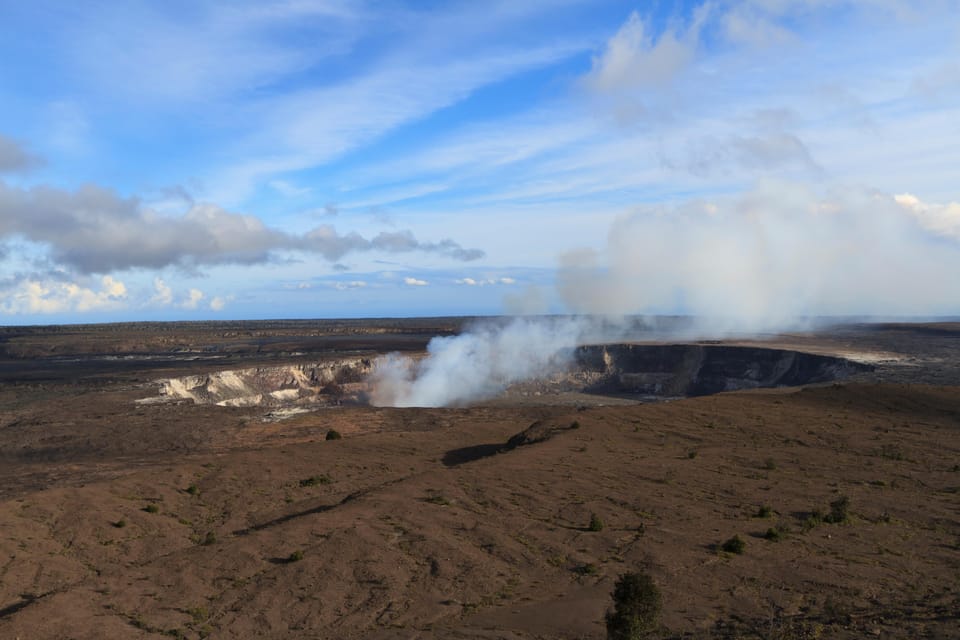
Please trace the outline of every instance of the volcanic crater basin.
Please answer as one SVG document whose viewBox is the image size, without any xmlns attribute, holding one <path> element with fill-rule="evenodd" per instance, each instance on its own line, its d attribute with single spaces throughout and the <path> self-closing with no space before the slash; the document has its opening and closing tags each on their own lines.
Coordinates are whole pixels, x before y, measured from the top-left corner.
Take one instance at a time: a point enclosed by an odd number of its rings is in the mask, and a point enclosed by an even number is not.
<svg viewBox="0 0 960 640">
<path fill-rule="evenodd" d="M 601 344 L 581 346 L 575 349 L 565 370 L 508 385 L 501 396 L 505 399 L 521 396 L 549 396 L 572 392 L 599 396 L 616 396 L 649 399 L 708 395 L 728 391 L 830 382 L 873 369 L 871 365 L 842 358 L 782 349 L 740 346 L 689 344 Z M 310 408 L 344 404 L 364 404 L 369 396 L 376 360 L 354 356 L 317 363 L 251 367 L 164 379 L 159 382 L 159 395 L 142 399 L 140 403 L 189 400 L 194 403 L 230 407 Z"/>
</svg>

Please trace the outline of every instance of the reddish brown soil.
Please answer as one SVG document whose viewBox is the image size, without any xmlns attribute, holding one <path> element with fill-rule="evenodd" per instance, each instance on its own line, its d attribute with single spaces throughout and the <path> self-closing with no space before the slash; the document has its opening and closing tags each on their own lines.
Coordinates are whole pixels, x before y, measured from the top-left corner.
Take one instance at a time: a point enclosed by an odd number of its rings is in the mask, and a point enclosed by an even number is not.
<svg viewBox="0 0 960 640">
<path fill-rule="evenodd" d="M 664 593 L 660 638 L 939 638 L 960 637 L 960 387 L 863 381 L 810 388 L 733 393 L 666 403 L 586 407 L 499 404 L 463 409 L 333 408 L 269 424 L 257 408 L 233 409 L 178 404 L 134 405 L 145 393 L 137 372 L 105 379 L 100 371 L 92 376 L 0 386 L 0 638 L 600 638 L 614 580 L 626 571 L 647 571 Z M 935 346 L 911 334 L 918 363 L 947 376 L 955 367 L 953 333 Z M 849 518 L 842 523 L 804 521 L 842 496 L 849 498 Z M 506 441 L 539 420 L 531 442 L 506 450 Z M 742 555 L 720 552 L 719 545 L 736 534 L 747 543 Z M 783 527 L 781 541 L 764 539 L 767 529 Z M 605 524 L 599 532 L 587 527 L 594 513 Z M 893 353 L 894 342 L 879 340 L 875 348 Z M 344 435 L 342 440 L 323 439 L 331 427 Z"/>
</svg>

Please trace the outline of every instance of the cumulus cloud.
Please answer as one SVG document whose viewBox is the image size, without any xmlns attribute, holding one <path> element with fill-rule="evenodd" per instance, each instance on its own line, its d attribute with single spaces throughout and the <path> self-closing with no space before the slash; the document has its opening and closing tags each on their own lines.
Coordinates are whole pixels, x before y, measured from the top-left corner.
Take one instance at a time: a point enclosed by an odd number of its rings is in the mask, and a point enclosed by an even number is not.
<svg viewBox="0 0 960 640">
<path fill-rule="evenodd" d="M 173 299 L 173 292 L 171 287 L 162 279 L 158 277 L 154 279 L 154 288 L 155 292 L 149 301 L 152 303 L 162 305 L 168 305 L 172 303 Z"/>
<path fill-rule="evenodd" d="M 223 309 L 226 305 L 226 300 L 221 297 L 217 296 L 212 298 L 209 305 L 209 308 L 214 311 L 219 311 Z"/>
<path fill-rule="evenodd" d="M 515 284 L 515 279 L 508 277 L 493 278 L 477 279 L 469 277 L 465 277 L 460 279 L 455 280 L 455 283 L 468 286 L 483 286 L 500 284 L 503 285 L 508 285 Z"/>
<path fill-rule="evenodd" d="M 908 193 L 894 195 L 894 200 L 902 207 L 917 219 L 922 226 L 933 233 L 960 241 L 960 202 L 951 202 L 946 204 L 928 203 L 923 202 L 917 197 Z"/>
<path fill-rule="evenodd" d="M 334 262 L 349 253 L 360 251 L 411 252 L 415 251 L 435 253 L 465 261 L 478 259 L 485 254 L 480 249 L 468 249 L 449 239 L 433 242 L 421 242 L 410 231 L 384 232 L 368 239 L 354 232 L 342 234 L 330 225 L 322 225 L 300 236 L 267 226 L 254 216 L 229 212 L 213 204 L 193 204 L 182 216 L 163 215 L 144 205 L 136 198 L 124 198 L 107 189 L 89 184 L 73 192 L 44 186 L 25 189 L 0 183 L 0 238 L 18 236 L 47 247 L 54 262 L 86 274 L 142 268 L 161 268 L 171 266 L 190 268 L 223 264 L 256 264 L 270 261 L 279 251 L 300 251 L 316 254 Z"/>
<path fill-rule="evenodd" d="M 408 286 L 414 286 L 418 287 L 422 286 L 426 286 L 429 284 L 427 281 L 419 279 L 412 277 L 404 277 L 404 284 Z"/>
<path fill-rule="evenodd" d="M 193 310 L 198 308 L 201 301 L 205 298 L 205 294 L 201 290 L 194 288 L 190 288 L 185 298 L 180 305 L 183 309 Z"/>
<path fill-rule="evenodd" d="M 40 163 L 40 159 L 26 151 L 22 146 L 12 139 L 0 134 L 0 173 L 9 172 L 21 171 L 32 168 Z"/>
<path fill-rule="evenodd" d="M 125 305 L 128 293 L 124 283 L 110 276 L 105 276 L 100 279 L 99 287 L 86 286 L 76 282 L 28 277 L 15 283 L 5 291 L 0 291 L 0 311 L 9 314 L 44 314 L 68 312 L 87 312 L 120 309 Z"/>
</svg>

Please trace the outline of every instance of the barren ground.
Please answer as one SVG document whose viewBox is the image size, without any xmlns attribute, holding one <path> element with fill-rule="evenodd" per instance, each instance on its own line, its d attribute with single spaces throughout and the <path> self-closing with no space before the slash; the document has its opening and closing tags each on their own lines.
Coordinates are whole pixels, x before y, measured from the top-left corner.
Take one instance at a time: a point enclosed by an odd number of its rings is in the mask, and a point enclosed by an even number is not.
<svg viewBox="0 0 960 640">
<path fill-rule="evenodd" d="M 0 329 L 0 638 L 604 638 L 603 618 L 615 578 L 626 571 L 647 570 L 663 592 L 662 638 L 960 638 L 960 325 L 857 325 L 816 333 L 772 337 L 765 344 L 827 354 L 853 355 L 878 367 L 843 383 L 733 393 L 650 404 L 601 397 L 497 399 L 484 405 L 457 409 L 389 409 L 358 406 L 333 407 L 270 423 L 260 407 L 235 408 L 177 403 L 135 404 L 156 390 L 156 378 L 234 366 L 423 348 L 431 335 L 459 330 L 459 319 L 314 323 L 232 323 Z M 850 501 L 847 521 L 830 524 L 810 517 L 844 496 Z M 724 553 L 719 546 L 735 534 L 747 543 L 743 554 Z M 534 425 L 524 445 L 506 448 L 507 440 Z M 595 514 L 605 525 L 597 532 L 587 526 Z M 341 432 L 342 440 L 324 440 L 329 428 Z"/>
</svg>

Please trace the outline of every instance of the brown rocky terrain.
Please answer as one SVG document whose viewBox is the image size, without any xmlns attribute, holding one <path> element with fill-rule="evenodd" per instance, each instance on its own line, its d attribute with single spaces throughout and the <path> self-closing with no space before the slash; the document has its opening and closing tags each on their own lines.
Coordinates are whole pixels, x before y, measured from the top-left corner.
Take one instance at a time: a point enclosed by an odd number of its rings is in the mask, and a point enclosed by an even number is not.
<svg viewBox="0 0 960 640">
<path fill-rule="evenodd" d="M 603 618 L 615 578 L 627 571 L 646 571 L 663 592 L 660 638 L 942 638 L 960 635 L 960 325 L 855 325 L 808 333 L 726 341 L 720 346 L 762 347 L 849 358 L 869 365 L 838 381 L 815 380 L 802 386 L 743 390 L 663 402 L 645 402 L 620 387 L 523 386 L 476 406 L 446 409 L 397 409 L 338 402 L 315 363 L 369 358 L 391 349 L 421 352 L 430 336 L 458 332 L 461 320 L 221 323 L 2 329 L 0 368 L 0 638 L 604 638 Z M 275 366 L 311 369 L 319 404 L 280 421 L 270 403 L 223 406 L 174 397 L 154 402 L 166 381 L 181 375 L 210 379 L 213 372 Z M 667 378 L 659 371 L 618 377 L 647 391 Z M 734 535 L 747 543 L 741 555 L 721 548 Z M 765 371 L 788 371 L 779 355 Z"/>
</svg>

